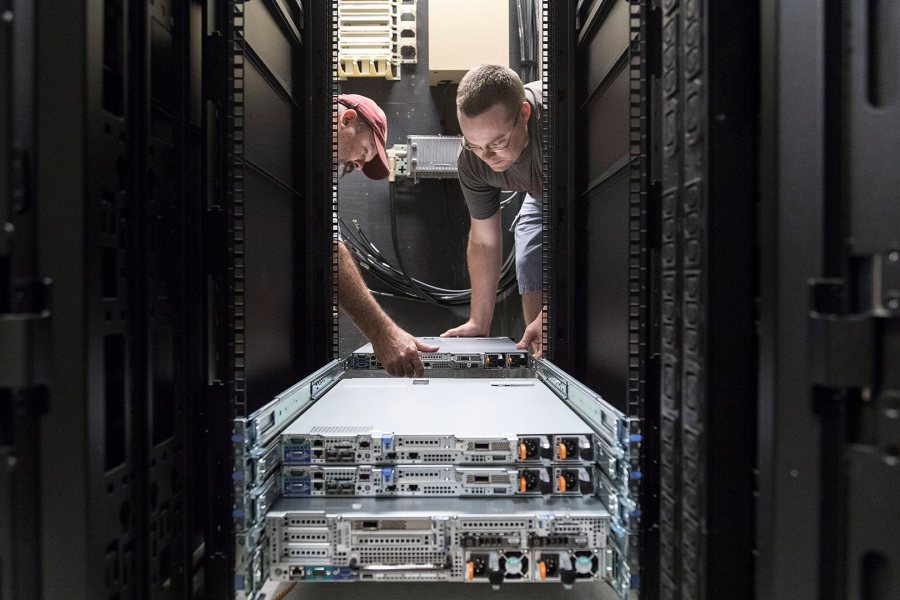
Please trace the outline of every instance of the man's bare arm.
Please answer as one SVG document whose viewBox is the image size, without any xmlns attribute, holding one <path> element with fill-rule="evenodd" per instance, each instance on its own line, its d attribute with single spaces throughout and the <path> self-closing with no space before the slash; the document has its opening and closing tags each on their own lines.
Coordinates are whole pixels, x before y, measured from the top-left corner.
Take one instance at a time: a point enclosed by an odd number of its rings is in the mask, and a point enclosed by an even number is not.
<svg viewBox="0 0 900 600">
<path fill-rule="evenodd" d="M 418 352 L 436 352 L 439 348 L 421 342 L 397 326 L 381 308 L 370 293 L 361 276 L 354 260 L 343 243 L 338 242 L 339 268 L 339 295 L 342 310 L 348 315 L 371 343 L 378 359 L 388 373 L 394 376 L 421 377 L 424 373 L 424 368 Z"/>
<path fill-rule="evenodd" d="M 471 219 L 469 240 L 467 252 L 468 266 L 472 288 L 470 318 L 467 323 L 444 332 L 443 337 L 476 337 L 489 335 L 495 306 L 501 267 L 502 239 L 500 211 L 497 211 L 494 215 L 486 219 Z"/>
</svg>

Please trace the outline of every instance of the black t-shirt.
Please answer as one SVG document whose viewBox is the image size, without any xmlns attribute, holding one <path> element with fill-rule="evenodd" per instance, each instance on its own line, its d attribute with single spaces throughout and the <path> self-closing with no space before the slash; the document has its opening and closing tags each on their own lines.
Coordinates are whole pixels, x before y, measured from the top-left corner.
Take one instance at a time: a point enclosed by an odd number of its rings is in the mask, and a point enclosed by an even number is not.
<svg viewBox="0 0 900 600">
<path fill-rule="evenodd" d="M 463 148 L 458 156 L 458 166 L 459 178 L 464 197 L 471 216 L 476 219 L 487 219 L 499 210 L 501 190 L 510 191 L 524 191 L 536 198 L 541 198 L 543 188 L 540 119 L 543 108 L 542 101 L 542 81 L 536 81 L 525 85 L 525 97 L 531 106 L 532 110 L 528 123 L 528 143 L 517 160 L 503 172 L 495 172 L 471 151 Z"/>
</svg>

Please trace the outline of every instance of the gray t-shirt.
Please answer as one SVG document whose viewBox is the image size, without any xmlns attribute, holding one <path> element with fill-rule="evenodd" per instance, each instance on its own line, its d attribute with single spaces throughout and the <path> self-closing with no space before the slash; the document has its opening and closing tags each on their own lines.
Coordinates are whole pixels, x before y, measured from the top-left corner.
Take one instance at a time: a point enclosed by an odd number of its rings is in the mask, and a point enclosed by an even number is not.
<svg viewBox="0 0 900 600">
<path fill-rule="evenodd" d="M 540 119 L 543 108 L 542 101 L 542 81 L 536 81 L 525 85 L 525 97 L 533 109 L 528 124 L 528 143 L 520 156 L 506 171 L 498 173 L 494 171 L 471 151 L 463 148 L 458 156 L 458 170 L 460 183 L 467 206 L 472 217 L 476 219 L 485 219 L 491 217 L 499 210 L 501 190 L 527 192 L 536 198 L 541 198 L 543 188 Z"/>
</svg>

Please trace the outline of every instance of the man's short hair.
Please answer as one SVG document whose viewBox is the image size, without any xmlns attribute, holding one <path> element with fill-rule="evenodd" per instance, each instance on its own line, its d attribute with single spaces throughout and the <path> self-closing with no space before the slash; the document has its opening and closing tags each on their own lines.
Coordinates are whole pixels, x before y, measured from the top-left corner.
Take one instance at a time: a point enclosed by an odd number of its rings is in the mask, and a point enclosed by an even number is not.
<svg viewBox="0 0 900 600">
<path fill-rule="evenodd" d="M 478 116 L 498 103 L 503 105 L 510 119 L 514 118 L 525 99 L 524 86 L 522 81 L 515 71 L 507 67 L 495 65 L 481 65 L 465 74 L 458 87 L 457 96 L 457 109 L 464 115 L 471 118 Z"/>
</svg>

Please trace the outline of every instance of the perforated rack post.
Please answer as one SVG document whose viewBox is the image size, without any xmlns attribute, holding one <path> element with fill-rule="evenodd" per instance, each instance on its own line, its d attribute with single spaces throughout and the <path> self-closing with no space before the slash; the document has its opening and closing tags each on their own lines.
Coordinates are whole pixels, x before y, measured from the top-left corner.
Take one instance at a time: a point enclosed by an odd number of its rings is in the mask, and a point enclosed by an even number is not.
<svg viewBox="0 0 900 600">
<path fill-rule="evenodd" d="M 227 315 L 229 327 L 227 341 L 227 352 L 229 371 L 232 375 L 228 397 L 235 417 L 245 417 L 247 409 L 245 376 L 244 337 L 244 179 L 243 166 L 244 144 L 244 64 L 245 54 L 244 25 L 244 0 L 230 0 L 227 5 L 228 16 L 226 41 L 229 61 L 227 75 L 227 93 L 225 107 L 226 128 L 225 159 L 226 180 L 225 193 L 227 217 Z M 242 494 L 235 497 L 233 526 L 235 539 L 234 556 L 234 591 L 236 600 L 252 597 L 259 582 L 255 581 L 254 572 L 261 571 L 261 566 L 255 560 L 251 534 L 246 517 L 248 507 Z"/>
<path fill-rule="evenodd" d="M 337 119 L 338 107 L 337 97 L 340 66 L 339 60 L 338 15 L 334 9 L 333 3 L 329 1 L 330 18 L 327 22 L 331 25 L 331 58 L 332 64 L 330 85 L 332 100 L 332 106 L 331 111 L 332 123 L 331 184 L 331 227 L 332 231 L 331 280 L 332 287 L 330 296 L 331 300 L 332 337 L 331 344 L 331 359 L 337 359 L 340 353 L 339 310 L 339 257 L 337 249 L 337 241 L 340 235 L 339 224 L 338 205 L 338 123 Z"/>
<path fill-rule="evenodd" d="M 629 418 L 629 440 L 636 445 L 638 473 L 651 462 L 650 447 L 644 440 L 643 426 L 647 405 L 648 313 L 649 295 L 647 222 L 648 186 L 648 124 L 647 25 L 649 9 L 647 0 L 630 0 L 629 13 L 630 44 L 629 49 L 629 262 L 629 378 L 626 413 Z M 621 596 L 640 587 L 642 534 L 642 528 L 639 516 L 627 522 L 622 534 L 624 567 L 616 576 L 614 584 Z M 628 482 L 639 505 L 644 501 L 645 490 L 641 479 Z"/>
<path fill-rule="evenodd" d="M 548 309 L 552 300 L 551 287 L 551 266 L 553 262 L 553 246 L 551 238 L 552 222 L 551 218 L 552 210 L 551 183 L 553 176 L 553 162 L 550 157 L 551 137 L 551 121 L 543 110 L 541 121 L 542 182 L 542 192 L 543 196 L 541 205 L 542 215 L 542 316 L 541 347 L 545 356 L 552 356 L 551 339 L 549 335 L 553 325 L 552 320 L 553 311 Z M 550 87 L 553 83 L 552 75 L 547 67 L 551 62 L 550 46 L 554 41 L 550 25 L 553 21 L 554 2 L 543 0 L 541 14 L 543 35 L 541 44 L 542 84 L 542 102 L 544 107 L 550 106 Z"/>
<path fill-rule="evenodd" d="M 230 397 L 236 417 L 246 415 L 244 336 L 244 181 L 243 165 L 244 145 L 244 69 L 245 46 L 244 35 L 244 0 L 233 0 L 229 2 L 230 20 L 229 51 L 230 63 L 227 77 L 228 85 L 228 94 L 226 106 L 226 179 L 229 184 L 225 189 L 228 223 L 228 307 L 229 333 L 228 350 L 230 371 L 233 375 Z"/>
</svg>

